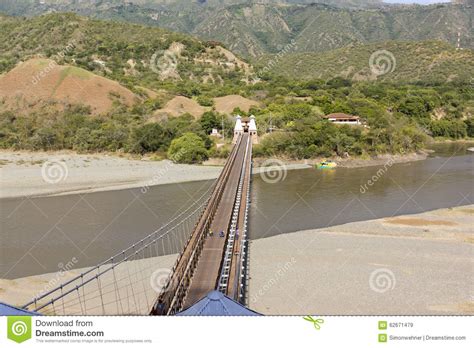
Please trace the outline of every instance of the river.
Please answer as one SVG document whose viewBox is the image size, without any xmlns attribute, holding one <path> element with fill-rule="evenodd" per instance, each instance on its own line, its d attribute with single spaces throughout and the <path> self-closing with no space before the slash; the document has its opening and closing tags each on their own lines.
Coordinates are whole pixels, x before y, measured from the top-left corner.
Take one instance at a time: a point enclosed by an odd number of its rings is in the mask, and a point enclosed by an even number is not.
<svg viewBox="0 0 474 348">
<path fill-rule="evenodd" d="M 467 151 L 467 144 L 454 144 L 433 146 L 435 151 L 427 160 L 382 166 L 358 168 L 337 168 L 333 170 L 303 169 L 277 172 L 276 182 L 270 183 L 261 175 L 253 175 L 252 198 L 250 221 L 250 238 L 255 239 L 307 229 L 318 228 L 350 222 L 425 211 L 473 203 L 474 154 Z M 75 267 L 91 266 L 105 259 L 155 230 L 168 221 L 211 185 L 210 181 L 154 186 L 145 195 L 137 189 L 49 197 L 0 199 L 1 210 L 0 278 L 12 279 L 30 275 L 53 272 L 74 258 L 78 261 Z"/>
</svg>

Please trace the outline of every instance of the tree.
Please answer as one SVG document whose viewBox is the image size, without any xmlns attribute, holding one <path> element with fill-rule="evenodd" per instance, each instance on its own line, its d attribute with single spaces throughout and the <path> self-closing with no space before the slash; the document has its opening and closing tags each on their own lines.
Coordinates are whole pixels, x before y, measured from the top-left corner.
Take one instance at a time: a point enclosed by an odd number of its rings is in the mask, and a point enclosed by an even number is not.
<svg viewBox="0 0 474 348">
<path fill-rule="evenodd" d="M 464 121 L 466 125 L 467 129 L 467 135 L 470 137 L 474 137 L 474 118 L 470 118 Z"/>
<path fill-rule="evenodd" d="M 357 115 L 361 117 L 367 121 L 371 125 L 373 123 L 377 124 L 377 121 L 385 116 L 386 112 L 384 108 L 380 105 L 375 102 L 375 101 L 363 98 L 351 98 L 347 103 L 351 110 L 351 114 Z"/>
<path fill-rule="evenodd" d="M 336 77 L 332 79 L 328 81 L 327 81 L 326 85 L 331 88 L 337 88 L 346 87 L 350 87 L 352 83 L 351 82 L 350 80 L 345 79 L 341 77 Z"/>
<path fill-rule="evenodd" d="M 437 121 L 432 121 L 430 124 L 430 129 L 433 136 L 449 137 L 457 139 L 466 137 L 467 133 L 467 124 L 460 120 L 443 120 L 445 119 Z"/>
<path fill-rule="evenodd" d="M 200 122 L 202 129 L 207 133 L 205 134 L 210 134 L 213 128 L 218 128 L 219 126 L 219 122 L 217 116 L 214 112 L 210 111 L 206 111 L 202 116 L 199 122 Z"/>
<path fill-rule="evenodd" d="M 336 99 L 333 103 L 324 105 L 322 108 L 323 111 L 326 115 L 332 113 L 338 113 L 340 112 L 349 114 L 351 113 L 351 109 L 347 104 L 345 100 L 341 99 Z"/>
<path fill-rule="evenodd" d="M 163 150 L 165 145 L 164 138 L 164 133 L 163 129 L 159 124 L 155 123 L 149 123 L 141 126 L 134 130 L 132 135 L 131 146 L 131 151 L 139 153 L 154 152 L 159 150 Z"/>
<path fill-rule="evenodd" d="M 210 98 L 205 96 L 198 96 L 197 99 L 197 101 L 201 106 L 210 107 L 214 105 L 214 101 Z"/>
<path fill-rule="evenodd" d="M 190 164 L 195 163 L 201 163 L 208 158 L 208 155 L 205 146 L 205 144 L 201 137 L 193 133 L 187 132 L 180 137 L 175 139 L 172 141 L 168 151 L 168 158 L 177 163 L 186 163 Z"/>
<path fill-rule="evenodd" d="M 286 121 L 290 121 L 300 119 L 307 117 L 311 115 L 312 109 L 311 105 L 302 103 L 297 103 L 299 104 L 290 104 L 285 106 L 284 111 L 284 115 L 283 120 Z"/>
<path fill-rule="evenodd" d="M 349 136 L 342 132 L 338 132 L 335 136 L 330 138 L 334 151 L 340 156 L 344 155 L 345 152 L 349 152 L 350 148 L 354 144 L 355 140 L 355 139 Z"/>
<path fill-rule="evenodd" d="M 428 103 L 422 98 L 418 96 L 408 96 L 402 100 L 399 104 L 396 110 L 410 117 L 413 117 L 418 119 L 425 118 L 429 116 L 429 112 L 431 109 Z"/>
</svg>

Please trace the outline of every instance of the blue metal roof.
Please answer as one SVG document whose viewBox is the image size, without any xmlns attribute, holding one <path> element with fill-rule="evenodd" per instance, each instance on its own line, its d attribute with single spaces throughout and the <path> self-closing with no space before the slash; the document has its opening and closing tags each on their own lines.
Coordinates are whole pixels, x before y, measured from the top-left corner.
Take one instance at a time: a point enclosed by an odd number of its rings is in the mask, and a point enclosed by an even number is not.
<svg viewBox="0 0 474 348">
<path fill-rule="evenodd" d="M 214 290 L 190 307 L 175 315 L 182 316 L 259 316 L 260 314 L 249 309 L 218 291 Z"/>
<path fill-rule="evenodd" d="M 38 316 L 42 314 L 32 311 L 25 310 L 2 302 L 0 302 L 0 316 Z"/>
</svg>

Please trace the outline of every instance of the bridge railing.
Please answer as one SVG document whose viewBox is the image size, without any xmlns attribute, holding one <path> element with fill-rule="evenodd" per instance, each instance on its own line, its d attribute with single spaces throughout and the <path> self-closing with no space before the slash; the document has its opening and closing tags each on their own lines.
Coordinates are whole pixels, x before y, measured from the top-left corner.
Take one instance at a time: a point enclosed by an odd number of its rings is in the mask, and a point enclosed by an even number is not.
<svg viewBox="0 0 474 348">
<path fill-rule="evenodd" d="M 244 182 L 246 175 L 246 170 L 248 162 L 249 140 L 248 141 L 246 147 L 243 165 L 242 170 L 240 174 L 236 197 L 232 214 L 231 223 L 225 249 L 223 262 L 222 263 L 220 275 L 217 286 L 218 290 L 226 294 L 227 289 L 229 285 L 229 278 L 231 269 L 231 263 L 233 256 L 234 244 L 236 236 L 236 232 L 240 211 L 243 188 Z"/>
<path fill-rule="evenodd" d="M 234 294 L 239 294 L 237 299 L 241 304 L 246 304 L 246 289 L 247 285 L 248 265 L 248 257 L 249 259 L 248 250 L 248 225 L 249 219 L 248 219 L 250 203 L 250 191 L 251 187 L 250 183 L 247 187 L 246 198 L 246 204 L 242 235 L 241 248 L 239 252 L 238 267 L 237 266 L 238 272 L 237 276 L 233 285 L 234 289 Z M 249 180 L 252 180 L 251 175 L 253 167 L 252 162 L 252 152 L 249 156 L 250 166 L 249 170 L 250 174 Z"/>
<path fill-rule="evenodd" d="M 210 195 L 216 183 L 214 183 L 197 199 L 187 208 L 167 223 L 136 243 L 99 264 L 86 269 L 66 272 L 62 277 L 70 279 L 58 286 L 38 295 L 32 300 L 23 306 L 23 308 L 51 315 L 139 315 L 148 314 L 155 300 L 157 295 L 168 282 L 174 271 L 173 264 L 179 254 L 189 242 L 192 233 L 199 219 L 206 207 Z"/>
</svg>

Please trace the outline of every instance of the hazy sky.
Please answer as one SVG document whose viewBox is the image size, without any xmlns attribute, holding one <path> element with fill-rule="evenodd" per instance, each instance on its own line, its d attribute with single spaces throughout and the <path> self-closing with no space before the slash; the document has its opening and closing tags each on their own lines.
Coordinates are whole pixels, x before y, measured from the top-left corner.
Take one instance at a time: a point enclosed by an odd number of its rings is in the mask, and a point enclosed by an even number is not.
<svg viewBox="0 0 474 348">
<path fill-rule="evenodd" d="M 384 2 L 389 3 L 407 3 L 428 4 L 439 3 L 446 2 L 450 2 L 450 0 L 383 0 Z"/>
</svg>

